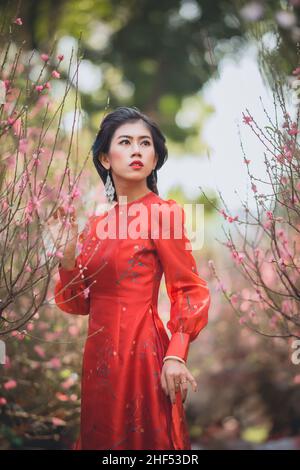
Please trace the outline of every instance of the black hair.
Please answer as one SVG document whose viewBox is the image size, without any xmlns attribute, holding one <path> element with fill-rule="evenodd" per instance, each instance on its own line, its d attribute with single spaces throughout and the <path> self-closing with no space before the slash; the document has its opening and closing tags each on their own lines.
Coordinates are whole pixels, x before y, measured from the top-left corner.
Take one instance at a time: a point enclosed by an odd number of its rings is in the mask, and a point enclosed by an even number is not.
<svg viewBox="0 0 300 470">
<path fill-rule="evenodd" d="M 102 120 L 100 128 L 92 147 L 93 162 L 104 184 L 105 184 L 109 173 L 111 178 L 113 186 L 115 188 L 111 172 L 105 168 L 99 160 L 100 153 L 108 153 L 113 135 L 117 128 L 126 122 L 133 122 L 142 119 L 151 133 L 154 145 L 155 151 L 158 157 L 158 160 L 155 168 L 147 178 L 147 187 L 158 195 L 157 180 L 157 170 L 159 170 L 166 161 L 168 157 L 168 150 L 165 144 L 166 140 L 156 123 L 143 113 L 136 107 L 117 107 L 116 110 L 110 113 Z M 117 202 L 117 196 L 115 190 L 114 199 Z"/>
</svg>

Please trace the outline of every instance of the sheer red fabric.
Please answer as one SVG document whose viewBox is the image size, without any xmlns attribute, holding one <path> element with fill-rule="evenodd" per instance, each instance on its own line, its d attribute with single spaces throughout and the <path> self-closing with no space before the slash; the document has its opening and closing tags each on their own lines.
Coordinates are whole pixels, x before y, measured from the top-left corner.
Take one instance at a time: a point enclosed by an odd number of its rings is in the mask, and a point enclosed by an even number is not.
<svg viewBox="0 0 300 470">
<path fill-rule="evenodd" d="M 176 403 L 172 404 L 169 397 L 165 395 L 161 385 L 161 375 L 164 355 L 175 355 L 187 360 L 190 341 L 194 340 L 207 323 L 210 303 L 210 293 L 206 282 L 199 275 L 185 230 L 183 209 L 174 200 L 164 200 L 151 191 L 141 198 L 128 204 L 117 204 L 105 214 L 91 217 L 87 226 L 80 236 L 82 247 L 73 270 L 66 270 L 59 266 L 59 279 L 55 287 L 55 300 L 58 307 L 65 312 L 77 315 L 88 315 L 88 335 L 85 345 L 82 368 L 81 413 L 80 435 L 74 445 L 74 449 L 131 450 L 153 450 L 191 449 L 191 444 L 180 389 L 176 394 Z M 171 333 L 170 340 L 158 312 L 158 296 L 161 279 L 163 274 L 171 304 L 170 317 L 167 326 Z M 146 230 L 141 230 L 138 239 L 132 238 L 128 229 L 120 235 L 119 229 L 122 224 L 122 217 L 127 218 L 127 227 L 133 227 L 139 218 Z M 171 207 L 170 237 L 164 238 L 163 220 Z M 109 225 L 117 228 L 117 238 L 98 236 L 108 230 Z M 159 210 L 158 222 L 154 223 L 151 214 L 154 204 Z M 182 236 L 176 239 L 174 229 L 181 224 Z M 141 210 L 134 211 L 137 203 Z"/>
</svg>

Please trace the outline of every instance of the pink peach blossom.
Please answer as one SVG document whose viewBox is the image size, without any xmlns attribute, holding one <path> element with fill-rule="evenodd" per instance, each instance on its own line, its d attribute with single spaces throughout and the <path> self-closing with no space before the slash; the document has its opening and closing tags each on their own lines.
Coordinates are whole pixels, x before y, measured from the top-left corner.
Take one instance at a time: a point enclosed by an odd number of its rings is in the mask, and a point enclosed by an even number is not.
<svg viewBox="0 0 300 470">
<path fill-rule="evenodd" d="M 22 153 L 26 153 L 28 148 L 28 142 L 26 138 L 23 138 L 19 140 L 19 151 Z"/>
<path fill-rule="evenodd" d="M 224 210 L 225 209 L 221 209 L 220 212 L 224 217 L 224 219 L 227 219 L 228 216 L 227 215 Z"/>
<path fill-rule="evenodd" d="M 41 53 L 41 58 L 44 62 L 48 62 L 49 58 L 49 55 L 44 53 L 42 55 Z"/>
<path fill-rule="evenodd" d="M 52 417 L 52 423 L 54 426 L 58 426 L 65 425 L 66 423 L 65 421 L 61 419 L 56 417 Z"/>
<path fill-rule="evenodd" d="M 55 357 L 53 358 L 48 362 L 49 366 L 50 367 L 54 369 L 59 369 L 61 366 L 61 360 L 59 358 Z"/>
<path fill-rule="evenodd" d="M 233 294 L 230 298 L 231 302 L 234 304 L 238 303 L 238 296 L 235 294 Z"/>
<path fill-rule="evenodd" d="M 59 79 L 60 77 L 60 73 L 58 71 L 54 70 L 53 70 L 51 74 L 53 78 Z"/>
<path fill-rule="evenodd" d="M 253 121 L 253 118 L 249 115 L 243 115 L 243 122 L 246 124 L 248 124 Z"/>
<path fill-rule="evenodd" d="M 271 228 L 272 224 L 273 223 L 269 220 L 267 221 L 263 224 L 263 227 L 267 230 Z"/>
<path fill-rule="evenodd" d="M 34 348 L 35 352 L 37 353 L 39 357 L 43 358 L 45 357 L 45 353 L 44 349 L 40 346 L 39 345 L 35 345 Z"/>
<path fill-rule="evenodd" d="M 231 223 L 234 221 L 237 221 L 238 220 L 238 216 L 233 217 L 229 216 L 228 217 L 228 222 Z"/>
<path fill-rule="evenodd" d="M 64 402 L 69 400 L 69 397 L 67 395 L 60 392 L 57 392 L 56 394 L 56 398 L 59 400 Z"/>
<path fill-rule="evenodd" d="M 4 383 L 4 385 L 3 385 L 6 390 L 10 390 L 16 387 L 17 386 L 17 382 L 14 380 L 12 379 Z"/>
</svg>

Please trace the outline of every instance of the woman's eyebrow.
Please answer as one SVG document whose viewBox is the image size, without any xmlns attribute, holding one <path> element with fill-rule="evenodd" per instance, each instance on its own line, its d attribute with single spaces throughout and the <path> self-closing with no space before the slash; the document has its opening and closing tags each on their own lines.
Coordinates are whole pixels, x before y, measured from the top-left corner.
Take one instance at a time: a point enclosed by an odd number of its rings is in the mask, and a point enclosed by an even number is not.
<svg viewBox="0 0 300 470">
<path fill-rule="evenodd" d="M 119 138 L 117 139 L 122 138 L 128 138 L 130 139 L 134 137 L 132 136 L 126 135 L 122 135 L 117 137 Z M 143 136 L 139 136 L 139 139 L 146 138 L 152 139 L 151 138 L 149 135 L 145 135 Z"/>
</svg>

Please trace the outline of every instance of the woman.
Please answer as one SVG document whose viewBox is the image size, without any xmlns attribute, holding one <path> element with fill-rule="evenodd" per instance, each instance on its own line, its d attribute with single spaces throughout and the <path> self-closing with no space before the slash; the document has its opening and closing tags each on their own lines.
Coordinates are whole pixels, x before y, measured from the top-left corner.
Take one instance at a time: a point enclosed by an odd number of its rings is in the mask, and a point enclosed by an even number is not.
<svg viewBox="0 0 300 470">
<path fill-rule="evenodd" d="M 89 329 L 84 351 L 82 376 L 81 432 L 74 449 L 151 450 L 191 449 L 183 404 L 186 398 L 189 381 L 196 392 L 196 380 L 186 366 L 189 345 L 207 323 L 210 295 L 206 282 L 199 277 L 194 257 L 186 245 L 189 241 L 184 232 L 184 211 L 175 201 L 159 198 L 156 184 L 158 171 L 167 159 L 167 150 L 164 137 L 154 122 L 136 108 L 120 107 L 104 118 L 93 146 L 93 158 L 95 166 L 103 182 L 108 200 L 115 205 L 103 214 L 91 217 L 86 227 L 80 235 L 81 249 L 79 256 L 75 256 L 78 228 L 75 215 L 71 224 L 72 238 L 67 244 L 59 268 L 59 280 L 55 287 L 55 301 L 60 309 L 70 314 L 89 315 Z M 166 324 L 172 335 L 170 340 L 158 313 L 157 302 L 162 273 L 165 277 L 167 291 L 171 302 L 170 321 Z M 162 237 L 161 230 L 165 218 L 170 215 L 169 237 Z M 182 231 L 181 239 L 173 234 L 179 224 Z M 160 209 L 156 220 L 151 213 L 155 206 Z M 66 215 L 61 208 L 56 214 L 56 218 Z M 138 219 L 144 230 L 138 232 L 136 223 Z M 114 228 L 107 237 L 107 226 Z M 182 218 L 178 224 L 178 214 Z M 124 232 L 124 219 L 127 225 Z"/>
</svg>

